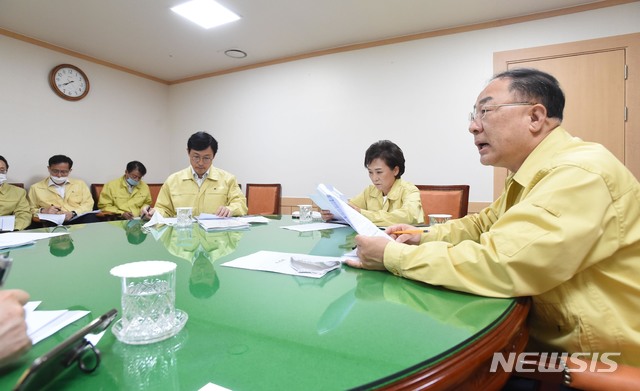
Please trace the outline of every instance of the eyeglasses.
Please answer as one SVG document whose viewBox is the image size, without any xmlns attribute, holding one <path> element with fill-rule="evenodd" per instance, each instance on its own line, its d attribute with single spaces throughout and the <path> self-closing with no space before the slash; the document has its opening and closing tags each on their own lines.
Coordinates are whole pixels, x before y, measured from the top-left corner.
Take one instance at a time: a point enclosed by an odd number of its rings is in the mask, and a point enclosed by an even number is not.
<svg viewBox="0 0 640 391">
<path fill-rule="evenodd" d="M 203 162 L 204 163 L 210 163 L 213 159 L 213 157 L 209 156 L 202 156 L 204 157 L 198 156 L 190 156 L 190 160 L 195 163 Z"/>
<path fill-rule="evenodd" d="M 51 173 L 52 174 L 56 176 L 67 176 L 70 172 L 70 170 L 63 170 L 53 169 L 49 169 Z"/>
<path fill-rule="evenodd" d="M 5 174 L 7 173 L 7 169 L 2 168 L 1 170 L 0 168 L 0 174 Z"/>
<path fill-rule="evenodd" d="M 469 112 L 469 121 L 478 123 L 477 121 L 482 121 L 488 112 L 496 110 L 501 107 L 510 106 L 528 106 L 535 105 L 534 103 L 524 102 L 513 102 L 515 103 L 510 103 L 490 105 L 485 105 L 477 109 L 473 112 Z"/>
</svg>

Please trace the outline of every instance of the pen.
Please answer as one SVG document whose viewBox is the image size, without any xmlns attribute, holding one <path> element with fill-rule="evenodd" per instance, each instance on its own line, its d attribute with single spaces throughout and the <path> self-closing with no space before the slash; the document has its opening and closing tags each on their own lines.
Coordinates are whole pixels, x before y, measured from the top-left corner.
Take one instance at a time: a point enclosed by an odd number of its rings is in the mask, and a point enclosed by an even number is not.
<svg viewBox="0 0 640 391">
<path fill-rule="evenodd" d="M 423 229 L 425 230 L 420 229 L 417 229 L 413 230 L 403 230 L 392 232 L 390 233 L 393 234 L 411 234 L 424 233 L 429 232 L 428 229 Z"/>
</svg>

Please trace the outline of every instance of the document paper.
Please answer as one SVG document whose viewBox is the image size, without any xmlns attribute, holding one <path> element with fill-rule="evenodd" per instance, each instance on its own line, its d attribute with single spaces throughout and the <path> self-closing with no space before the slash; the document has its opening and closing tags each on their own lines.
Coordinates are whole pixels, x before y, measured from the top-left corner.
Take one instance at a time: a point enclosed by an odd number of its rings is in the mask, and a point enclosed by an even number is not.
<svg viewBox="0 0 640 391">
<path fill-rule="evenodd" d="M 319 184 L 317 190 L 326 199 L 331 206 L 331 210 L 334 215 L 338 214 L 338 216 L 347 222 L 358 234 L 366 236 L 375 236 L 384 237 L 392 241 L 391 237 L 381 230 L 368 219 L 348 205 L 341 196 L 341 193 L 332 187 L 329 187 L 323 184 Z"/>
</svg>

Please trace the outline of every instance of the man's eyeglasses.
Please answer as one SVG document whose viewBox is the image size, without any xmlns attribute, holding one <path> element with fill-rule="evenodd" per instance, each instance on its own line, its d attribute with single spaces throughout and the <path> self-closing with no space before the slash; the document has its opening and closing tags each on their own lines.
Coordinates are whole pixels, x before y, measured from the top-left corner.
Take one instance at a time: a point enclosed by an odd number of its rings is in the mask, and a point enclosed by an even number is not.
<svg viewBox="0 0 640 391">
<path fill-rule="evenodd" d="M 195 163 L 203 162 L 204 163 L 210 163 L 213 159 L 213 157 L 209 156 L 190 156 L 191 161 Z"/>
<path fill-rule="evenodd" d="M 7 170 L 5 169 L 0 169 L 0 174 L 6 174 L 7 172 Z"/>
<path fill-rule="evenodd" d="M 469 122 L 476 122 L 483 120 L 487 113 L 488 112 L 496 110 L 501 107 L 508 106 L 529 106 L 534 105 L 534 103 L 524 102 L 513 102 L 515 103 L 510 103 L 490 105 L 485 105 L 476 109 L 474 112 L 469 112 Z"/>
</svg>

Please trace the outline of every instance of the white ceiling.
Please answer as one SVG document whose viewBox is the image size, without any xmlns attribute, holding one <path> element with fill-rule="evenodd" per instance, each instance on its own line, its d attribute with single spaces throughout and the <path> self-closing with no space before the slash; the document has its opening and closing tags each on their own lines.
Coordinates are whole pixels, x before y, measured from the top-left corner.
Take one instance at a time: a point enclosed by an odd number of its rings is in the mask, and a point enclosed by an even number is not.
<svg viewBox="0 0 640 391">
<path fill-rule="evenodd" d="M 187 0 L 0 0 L 0 28 L 157 78 L 169 82 L 186 78 L 338 47 L 528 15 L 602 1 L 584 0 L 271 0 L 218 0 L 224 5 L 241 16 L 241 20 L 207 31 L 172 12 L 169 8 Z M 234 59 L 223 55 L 226 49 L 241 49 L 249 54 L 245 59 Z"/>
</svg>

